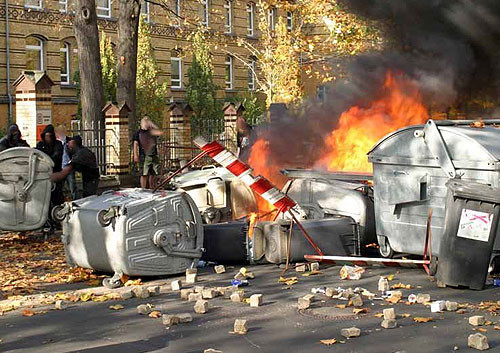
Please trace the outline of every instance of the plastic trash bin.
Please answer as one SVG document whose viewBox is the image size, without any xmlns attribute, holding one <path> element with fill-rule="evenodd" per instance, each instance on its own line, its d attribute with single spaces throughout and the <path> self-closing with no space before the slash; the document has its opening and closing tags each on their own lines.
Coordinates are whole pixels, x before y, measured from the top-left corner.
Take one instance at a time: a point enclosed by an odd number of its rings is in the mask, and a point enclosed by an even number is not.
<svg viewBox="0 0 500 353">
<path fill-rule="evenodd" d="M 483 289 L 486 279 L 491 256 L 496 236 L 500 207 L 500 189 L 475 182 L 452 179 L 446 183 L 448 189 L 443 236 L 440 241 L 440 251 L 438 259 L 437 280 L 448 286 L 463 286 L 479 290 Z"/>
</svg>

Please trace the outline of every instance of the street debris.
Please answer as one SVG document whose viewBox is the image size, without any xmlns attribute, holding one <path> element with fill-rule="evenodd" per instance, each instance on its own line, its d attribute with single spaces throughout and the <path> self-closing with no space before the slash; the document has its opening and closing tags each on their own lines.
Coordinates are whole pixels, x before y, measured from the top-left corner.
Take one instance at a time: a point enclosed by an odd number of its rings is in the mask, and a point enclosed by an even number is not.
<svg viewBox="0 0 500 353">
<path fill-rule="evenodd" d="M 142 305 L 138 305 L 137 308 L 136 307 L 138 313 L 142 315 L 148 315 L 151 313 L 153 306 L 150 304 L 140 304 Z"/>
<path fill-rule="evenodd" d="M 35 314 L 35 312 L 31 309 L 23 309 L 22 311 L 22 315 L 28 317 L 34 316 Z"/>
<path fill-rule="evenodd" d="M 224 352 L 215 349 L 209 348 L 210 349 L 205 349 L 203 353 L 222 353 Z"/>
<path fill-rule="evenodd" d="M 424 304 L 430 302 L 431 300 L 430 294 L 424 294 L 420 293 L 418 294 L 417 295 L 416 302 L 419 304 Z"/>
<path fill-rule="evenodd" d="M 332 345 L 338 342 L 335 338 L 332 339 L 320 340 L 320 344 L 321 343 L 325 345 Z"/>
<path fill-rule="evenodd" d="M 263 301 L 263 295 L 261 294 L 254 294 L 250 296 L 250 307 L 258 307 L 262 305 Z"/>
<path fill-rule="evenodd" d="M 469 317 L 469 319 L 468 321 L 470 325 L 475 326 L 481 326 L 485 324 L 486 322 L 486 320 L 484 316 L 477 315 L 475 316 Z"/>
<path fill-rule="evenodd" d="M 57 300 L 54 305 L 54 308 L 57 310 L 62 310 L 66 308 L 66 306 L 63 300 Z"/>
<path fill-rule="evenodd" d="M 392 329 L 397 327 L 397 321 L 394 319 L 384 319 L 381 324 L 382 327 L 386 329 Z"/>
<path fill-rule="evenodd" d="M 126 300 L 130 299 L 134 297 L 134 293 L 132 288 L 126 288 L 126 289 L 120 292 L 120 298 L 124 300 Z"/>
<path fill-rule="evenodd" d="M 219 296 L 219 292 L 217 289 L 213 288 L 204 288 L 201 293 L 203 299 L 213 299 Z"/>
<path fill-rule="evenodd" d="M 488 350 L 489 346 L 487 336 L 484 335 L 479 333 L 475 333 L 468 336 L 468 346 L 475 349 L 480 350 Z"/>
<path fill-rule="evenodd" d="M 134 296 L 138 298 L 145 299 L 150 297 L 150 293 L 146 287 L 141 286 L 137 286 L 133 288 L 133 290 Z"/>
<path fill-rule="evenodd" d="M 215 272 L 218 274 L 222 274 L 226 272 L 226 270 L 224 266 L 225 265 L 216 265 L 214 268 Z"/>
<path fill-rule="evenodd" d="M 242 291 L 236 291 L 231 294 L 230 299 L 233 302 L 238 302 L 238 303 L 243 301 L 244 296 L 244 292 Z"/>
<path fill-rule="evenodd" d="M 197 270 L 196 268 L 192 268 L 190 269 L 186 269 L 186 280 L 185 280 L 187 284 L 192 284 L 196 283 L 197 279 Z"/>
<path fill-rule="evenodd" d="M 309 294 L 302 297 L 298 298 L 298 309 L 300 310 L 304 310 L 309 308 L 313 301 L 314 301 L 315 297 L 313 294 Z"/>
<path fill-rule="evenodd" d="M 151 311 L 148 316 L 151 318 L 161 318 L 162 315 L 160 311 L 154 310 L 155 311 Z"/>
<path fill-rule="evenodd" d="M 304 263 L 296 263 L 295 268 L 296 272 L 303 273 L 301 272 L 306 272 L 307 268 L 307 265 Z"/>
<path fill-rule="evenodd" d="M 390 288 L 389 286 L 389 282 L 387 278 L 382 276 L 379 278 L 378 285 L 378 291 L 383 293 L 387 292 Z"/>
<path fill-rule="evenodd" d="M 357 294 L 353 296 L 351 300 L 353 306 L 355 307 L 359 307 L 363 306 L 363 301 L 360 295 L 358 294 Z"/>
<path fill-rule="evenodd" d="M 188 296 L 188 301 L 191 302 L 195 302 L 199 300 L 202 300 L 203 298 L 201 293 L 190 293 Z"/>
<path fill-rule="evenodd" d="M 234 323 L 234 327 L 233 332 L 242 335 L 247 333 L 247 320 L 241 319 L 236 319 Z"/>
<path fill-rule="evenodd" d="M 194 293 L 194 289 L 190 288 L 186 289 L 181 289 L 180 292 L 180 296 L 182 300 L 188 300 L 190 294 Z"/>
<path fill-rule="evenodd" d="M 361 331 L 359 328 L 355 327 L 351 327 L 349 328 L 345 328 L 341 329 L 341 335 L 347 338 L 351 338 L 360 336 Z"/>
<path fill-rule="evenodd" d="M 182 284 L 181 280 L 175 280 L 171 282 L 171 287 L 172 291 L 177 291 L 181 290 L 182 286 Z"/>
<path fill-rule="evenodd" d="M 413 320 L 414 322 L 421 323 L 425 323 L 429 322 L 434 321 L 434 318 L 432 317 L 414 317 Z"/>
<path fill-rule="evenodd" d="M 109 309 L 112 310 L 119 310 L 124 309 L 124 306 L 119 304 L 115 304 L 117 305 L 113 305 L 109 306 Z"/>
<path fill-rule="evenodd" d="M 147 288 L 148 291 L 150 296 L 156 296 L 160 294 L 160 286 L 151 286 Z"/>
<path fill-rule="evenodd" d="M 395 310 L 394 308 L 388 308 L 383 310 L 383 316 L 385 320 L 394 320 L 396 319 L 396 315 Z"/>
<path fill-rule="evenodd" d="M 436 301 L 432 302 L 430 306 L 431 310 L 432 313 L 436 313 L 444 311 L 446 309 L 446 305 L 445 301 L 441 301 Z"/>
<path fill-rule="evenodd" d="M 278 283 L 281 283 L 289 287 L 297 283 L 298 283 L 298 281 L 297 277 L 290 277 L 286 278 L 284 277 L 280 277 L 278 281 Z"/>
<path fill-rule="evenodd" d="M 251 272 L 250 272 L 246 269 L 248 268 L 242 267 L 234 277 L 234 279 L 239 281 L 243 281 L 247 279 L 254 279 L 255 277 L 255 275 Z"/>
<path fill-rule="evenodd" d="M 318 272 L 320 268 L 320 266 L 318 262 L 314 262 L 309 264 L 310 272 Z"/>
<path fill-rule="evenodd" d="M 361 276 L 365 271 L 365 269 L 361 267 L 357 266 L 352 266 L 344 265 L 341 269 L 339 274 L 341 279 L 344 280 L 358 280 L 362 277 Z"/>
<path fill-rule="evenodd" d="M 194 311 L 199 314 L 205 314 L 208 310 L 208 301 L 204 300 L 197 300 L 194 306 Z"/>
<path fill-rule="evenodd" d="M 458 309 L 458 304 L 457 302 L 447 301 L 445 303 L 446 310 L 449 311 L 457 311 Z"/>
<path fill-rule="evenodd" d="M 163 314 L 162 317 L 162 324 L 169 327 L 180 323 L 180 320 L 178 316 L 174 315 Z"/>
</svg>

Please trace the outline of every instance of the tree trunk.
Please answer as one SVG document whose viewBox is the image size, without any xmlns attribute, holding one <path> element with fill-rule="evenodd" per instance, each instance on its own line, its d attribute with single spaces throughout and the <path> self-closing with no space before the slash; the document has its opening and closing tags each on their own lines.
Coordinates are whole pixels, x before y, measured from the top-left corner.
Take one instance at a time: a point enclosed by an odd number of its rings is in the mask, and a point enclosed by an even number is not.
<svg viewBox="0 0 500 353">
<path fill-rule="evenodd" d="M 117 93 L 116 95 L 118 104 L 126 103 L 131 111 L 129 123 L 129 130 L 132 134 L 136 116 L 136 86 L 137 64 L 138 30 L 140 15 L 140 0 L 119 0 L 118 48 L 117 81 Z"/>
<path fill-rule="evenodd" d="M 96 11 L 95 0 L 77 0 L 76 9 L 76 15 L 74 21 L 74 27 L 75 35 L 78 47 L 78 51 L 80 78 L 80 95 L 82 111 L 82 122 L 84 130 L 91 127 L 103 126 L 102 102 L 103 96 L 102 74 L 100 58 L 99 37 Z"/>
</svg>

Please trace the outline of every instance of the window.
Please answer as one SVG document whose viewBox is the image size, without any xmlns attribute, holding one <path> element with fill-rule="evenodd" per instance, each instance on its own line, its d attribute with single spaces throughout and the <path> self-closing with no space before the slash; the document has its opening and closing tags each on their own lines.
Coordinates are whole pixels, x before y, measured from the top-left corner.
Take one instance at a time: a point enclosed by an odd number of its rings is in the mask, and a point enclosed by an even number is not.
<svg viewBox="0 0 500 353">
<path fill-rule="evenodd" d="M 62 13 L 67 13 L 68 7 L 67 9 L 68 1 L 69 0 L 59 0 L 59 11 Z"/>
<path fill-rule="evenodd" d="M 254 36 L 254 16 L 255 6 L 253 3 L 249 3 L 247 6 L 247 14 L 248 18 L 247 35 L 249 36 Z"/>
<path fill-rule="evenodd" d="M 43 40 L 32 36 L 26 39 L 26 70 L 44 70 Z"/>
<path fill-rule="evenodd" d="M 233 57 L 228 55 L 227 57 L 226 55 L 225 66 L 225 89 L 229 90 L 233 89 Z"/>
<path fill-rule="evenodd" d="M 255 89 L 256 77 L 255 78 L 256 68 L 256 61 L 255 57 L 250 57 L 250 60 L 248 70 L 248 89 L 252 91 L 256 90 Z"/>
<path fill-rule="evenodd" d="M 232 1 L 230 0 L 225 0 L 224 6 L 225 18 L 225 33 L 231 33 L 232 31 Z"/>
<path fill-rule="evenodd" d="M 110 0 L 97 0 L 96 3 L 96 12 L 98 17 L 106 18 L 110 18 L 111 16 L 111 5 Z"/>
<path fill-rule="evenodd" d="M 201 7 L 202 5 L 201 12 L 201 24 L 207 27 L 209 26 L 209 9 L 210 3 L 209 5 L 209 0 L 201 0 Z"/>
<path fill-rule="evenodd" d="M 60 50 L 60 66 L 61 70 L 60 77 L 61 85 L 69 85 L 70 83 L 70 46 L 68 43 L 64 42 L 61 47 Z"/>
<path fill-rule="evenodd" d="M 171 88 L 182 88 L 182 65 L 181 58 L 177 57 L 171 57 Z"/>
<path fill-rule="evenodd" d="M 144 16 L 146 22 L 150 22 L 150 3 L 146 1 L 143 0 L 141 3 L 141 15 Z"/>
<path fill-rule="evenodd" d="M 271 30 L 275 30 L 275 25 L 276 13 L 276 9 L 275 7 L 271 7 L 273 8 L 269 9 L 269 20 L 268 18 L 269 23 L 269 27 Z"/>
<path fill-rule="evenodd" d="M 293 29 L 293 13 L 291 11 L 287 11 L 286 24 L 287 22 L 287 30 L 290 31 Z"/>
<path fill-rule="evenodd" d="M 328 87 L 324 85 L 319 85 L 317 88 L 317 97 L 319 101 L 325 102 L 328 91 Z"/>
<path fill-rule="evenodd" d="M 181 14 L 181 5 L 180 0 L 174 0 L 174 11 L 177 16 L 180 16 Z"/>
<path fill-rule="evenodd" d="M 25 7 L 35 9 L 41 10 L 42 8 L 42 0 L 25 0 Z"/>
</svg>

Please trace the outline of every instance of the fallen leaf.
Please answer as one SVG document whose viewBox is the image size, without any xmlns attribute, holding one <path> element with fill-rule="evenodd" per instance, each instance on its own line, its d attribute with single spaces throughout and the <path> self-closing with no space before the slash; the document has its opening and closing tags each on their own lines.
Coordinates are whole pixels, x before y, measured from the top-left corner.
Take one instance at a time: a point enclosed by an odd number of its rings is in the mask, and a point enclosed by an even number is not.
<svg viewBox="0 0 500 353">
<path fill-rule="evenodd" d="M 298 283 L 298 281 L 297 277 L 291 277 L 287 278 L 283 277 L 280 277 L 278 281 L 278 283 L 281 283 L 290 286 L 294 284 Z"/>
<path fill-rule="evenodd" d="M 129 280 L 129 276 L 124 274 L 122 274 L 122 276 L 120 278 L 121 282 L 124 284 Z"/>
<path fill-rule="evenodd" d="M 100 296 L 96 296 L 92 297 L 92 301 L 95 302 L 103 302 L 108 300 L 108 298 L 104 295 Z"/>
<path fill-rule="evenodd" d="M 392 284 L 391 289 L 410 289 L 413 287 L 409 284 L 398 283 L 393 285 Z"/>
<path fill-rule="evenodd" d="M 357 314 L 366 313 L 368 312 L 367 308 L 355 308 L 354 310 L 353 308 L 353 313 L 357 315 Z"/>
<path fill-rule="evenodd" d="M 337 341 L 334 337 L 333 339 L 320 340 L 320 344 L 321 343 L 325 345 L 332 345 L 338 342 Z"/>
<path fill-rule="evenodd" d="M 400 315 L 402 316 L 400 317 L 407 318 L 411 316 L 409 313 L 404 313 Z"/>
<path fill-rule="evenodd" d="M 124 308 L 125 307 L 119 304 L 115 304 L 117 305 L 113 305 L 109 306 L 109 309 L 114 310 L 119 310 Z"/>
<path fill-rule="evenodd" d="M 382 313 L 378 313 L 374 315 L 376 317 L 381 318 L 379 317 L 384 317 L 384 314 Z"/>
<path fill-rule="evenodd" d="M 494 330 L 500 330 L 500 326 L 496 325 L 494 326 Z"/>
<path fill-rule="evenodd" d="M 307 277 L 321 274 L 323 273 L 320 271 L 310 271 L 312 272 L 302 274 L 303 277 Z"/>
<path fill-rule="evenodd" d="M 434 318 L 432 317 L 415 317 L 412 319 L 416 322 L 421 323 L 425 323 L 429 322 L 434 321 Z"/>
<path fill-rule="evenodd" d="M 394 274 L 390 274 L 392 275 L 387 276 L 387 280 L 390 281 L 392 281 L 394 278 L 395 277 Z"/>
<path fill-rule="evenodd" d="M 162 316 L 161 312 L 157 311 L 152 311 L 149 315 L 150 318 L 160 318 Z"/>
<path fill-rule="evenodd" d="M 124 286 L 136 286 L 142 284 L 142 280 L 139 278 L 140 279 L 133 280 L 129 280 L 125 282 Z"/>
<path fill-rule="evenodd" d="M 22 315 L 28 317 L 34 316 L 35 314 L 33 310 L 29 309 L 23 309 L 22 311 Z"/>
<path fill-rule="evenodd" d="M 481 332 L 485 332 L 489 331 L 485 328 L 479 328 L 475 329 Z"/>
<path fill-rule="evenodd" d="M 337 303 L 336 308 L 343 309 L 344 309 L 348 306 L 345 304 L 338 304 Z"/>
<path fill-rule="evenodd" d="M 398 303 L 401 299 L 401 297 L 397 296 L 392 296 L 388 298 L 387 297 L 386 301 L 391 303 L 394 304 Z"/>
<path fill-rule="evenodd" d="M 80 296 L 80 300 L 83 302 L 86 302 L 90 300 L 93 295 L 92 293 L 84 293 Z"/>
</svg>

